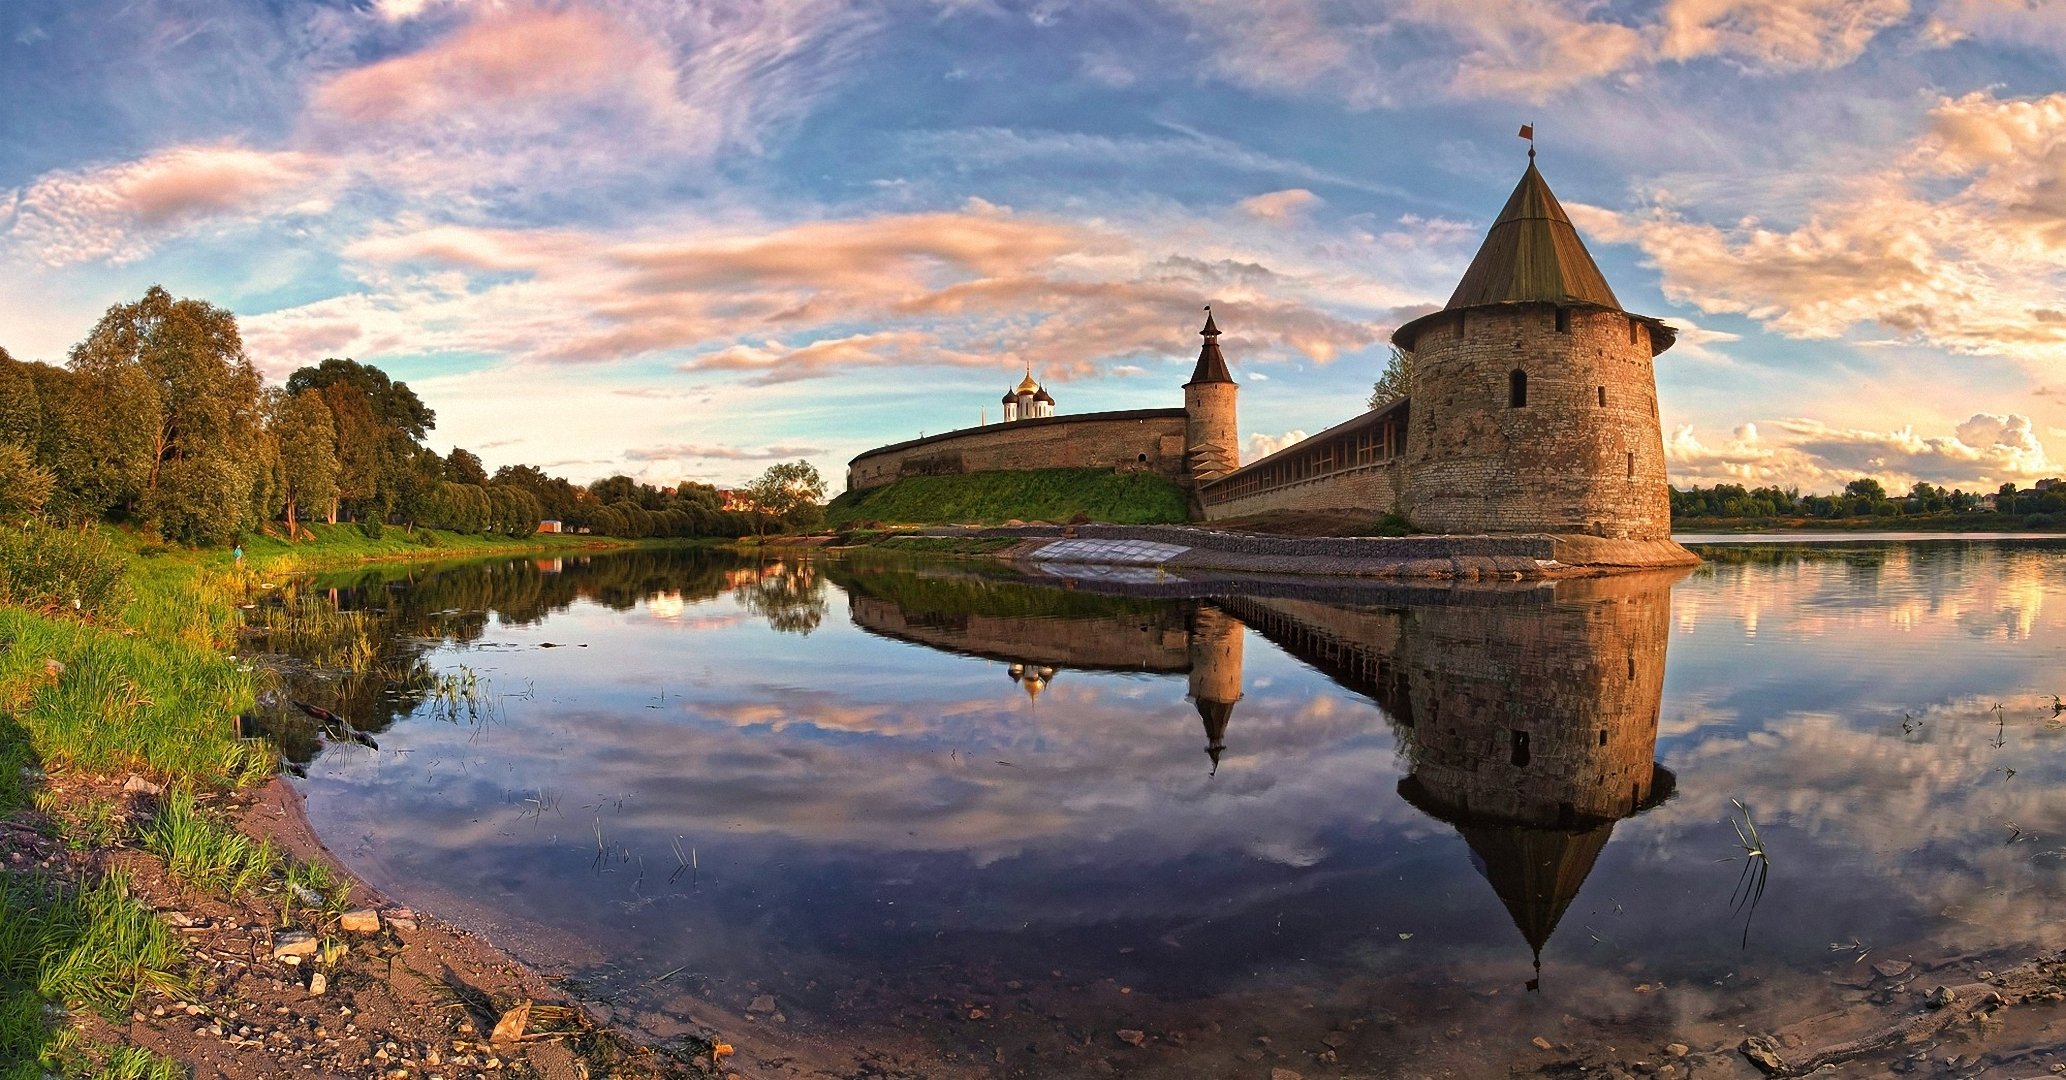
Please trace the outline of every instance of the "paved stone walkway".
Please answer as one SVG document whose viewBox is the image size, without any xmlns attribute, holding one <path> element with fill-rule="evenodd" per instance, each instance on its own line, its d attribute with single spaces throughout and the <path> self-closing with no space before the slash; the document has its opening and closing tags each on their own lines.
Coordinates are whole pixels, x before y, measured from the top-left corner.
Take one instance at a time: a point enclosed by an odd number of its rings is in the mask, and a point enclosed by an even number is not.
<svg viewBox="0 0 2066 1080">
<path fill-rule="evenodd" d="M 1035 562 L 1077 562 L 1110 565 L 1152 566 L 1162 564 L 1190 550 L 1183 546 L 1133 539 L 1090 539 L 1080 538 L 1059 541 L 1042 547 L 1030 555 Z"/>
</svg>

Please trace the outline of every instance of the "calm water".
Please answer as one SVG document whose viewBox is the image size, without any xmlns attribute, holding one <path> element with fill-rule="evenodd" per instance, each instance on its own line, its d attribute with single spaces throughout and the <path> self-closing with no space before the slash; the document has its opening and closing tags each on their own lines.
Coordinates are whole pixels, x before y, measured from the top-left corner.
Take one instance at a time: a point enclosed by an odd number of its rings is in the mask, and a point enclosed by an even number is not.
<svg viewBox="0 0 2066 1080">
<path fill-rule="evenodd" d="M 1259 582 L 1186 583 L 1137 573 L 1075 583 L 1023 580 L 987 566 L 852 559 L 749 563 L 702 552 L 511 562 L 323 581 L 290 604 L 343 608 L 383 661 L 365 677 L 298 676 L 291 691 L 353 717 L 379 745 L 286 739 L 309 764 L 309 814 L 333 850 L 391 895 L 472 923 L 520 955 L 573 972 L 622 1018 L 665 1036 L 713 1025 L 742 1047 L 813 1045 L 930 1075 L 1257 1075 L 1274 1065 L 1320 1074 L 1475 1073 L 1533 1060 L 1532 1038 L 1644 1048 L 1672 1039 L 1719 1041 L 1864 995 L 1859 962 L 1983 953 L 2009 960 L 2066 942 L 2066 728 L 2052 695 L 2066 691 L 2066 544 L 1963 542 L 1714 547 L 1695 572 L 1499 589 L 1368 588 L 1329 594 Z M 1762 894 L 1744 899 L 1747 862 L 1737 829 L 1753 823 L 1770 858 Z M 334 663 L 336 627 L 270 643 Z"/>
</svg>

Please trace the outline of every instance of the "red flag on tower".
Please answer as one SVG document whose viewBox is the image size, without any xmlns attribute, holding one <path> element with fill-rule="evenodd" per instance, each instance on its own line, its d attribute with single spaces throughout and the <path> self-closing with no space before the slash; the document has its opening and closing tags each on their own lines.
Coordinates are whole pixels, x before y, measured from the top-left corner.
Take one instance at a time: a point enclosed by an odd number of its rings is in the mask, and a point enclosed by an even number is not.
<svg viewBox="0 0 2066 1080">
<path fill-rule="evenodd" d="M 1528 140 L 1532 142 L 1534 135 L 1532 124 L 1522 125 L 1519 130 L 1519 137 Z"/>
</svg>

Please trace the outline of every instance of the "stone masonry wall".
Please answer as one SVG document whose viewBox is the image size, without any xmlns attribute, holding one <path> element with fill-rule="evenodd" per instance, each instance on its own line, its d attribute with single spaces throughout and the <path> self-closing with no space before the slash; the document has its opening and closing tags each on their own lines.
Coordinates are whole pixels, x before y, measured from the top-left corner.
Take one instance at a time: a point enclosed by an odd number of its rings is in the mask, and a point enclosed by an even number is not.
<svg viewBox="0 0 2066 1080">
<path fill-rule="evenodd" d="M 1185 458 L 1186 414 L 1181 408 L 1072 415 L 986 425 L 881 448 L 853 459 L 848 468 L 848 490 L 866 490 L 909 476 L 958 474 L 977 471 L 1088 467 L 1151 471 L 1179 481 L 1187 479 Z"/>
<path fill-rule="evenodd" d="M 849 613 L 855 625 L 891 638 L 917 642 L 948 651 L 1067 669 L 1109 669 L 1174 673 L 1187 671 L 1191 665 L 1190 636 L 1183 612 L 1172 605 L 1156 617 L 1067 618 L 1002 616 L 973 613 L 944 619 L 935 617 L 913 619 L 892 601 L 861 595 L 849 597 Z M 1238 685 L 1238 653 L 1234 674 Z"/>
<path fill-rule="evenodd" d="M 1617 311 L 1565 308 L 1566 329 L 1558 330 L 1554 304 L 1469 308 L 1424 331 L 1417 340 L 1415 388 L 1406 451 L 1405 513 L 1416 526 L 1432 532 L 1541 531 L 1642 539 L 1669 537 L 1668 496 L 1648 326 Z M 1526 405 L 1510 407 L 1510 375 L 1517 370 L 1527 373 Z"/>
<path fill-rule="evenodd" d="M 1245 497 L 1205 506 L 1205 516 L 1208 521 L 1250 516 L 1279 511 L 1347 511 L 1367 515 L 1374 521 L 1400 508 L 1400 459 L 1349 469 L 1319 477 L 1294 482 Z"/>
<path fill-rule="evenodd" d="M 1225 452 L 1216 458 L 1217 464 L 1225 471 L 1239 467 L 1241 446 L 1238 427 L 1237 386 L 1231 383 L 1187 384 L 1184 389 L 1185 410 L 1187 415 L 1186 450 L 1201 445 L 1217 446 Z"/>
<path fill-rule="evenodd" d="M 1455 814 L 1544 827 L 1572 827 L 1627 817 L 1650 799 L 1670 621 L 1669 584 L 1561 581 L 1548 611 L 1436 606 L 1414 607 L 1400 645 L 1412 697 L 1411 775 L 1424 791 Z"/>
</svg>

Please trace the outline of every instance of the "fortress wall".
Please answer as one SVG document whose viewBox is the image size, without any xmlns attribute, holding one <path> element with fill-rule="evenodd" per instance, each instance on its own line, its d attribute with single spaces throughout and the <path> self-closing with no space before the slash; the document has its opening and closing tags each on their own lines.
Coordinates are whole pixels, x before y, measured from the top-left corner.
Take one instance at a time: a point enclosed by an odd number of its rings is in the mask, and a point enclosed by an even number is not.
<svg viewBox="0 0 2066 1080">
<path fill-rule="evenodd" d="M 1172 604 L 1154 618 L 1067 618 L 1002 616 L 971 613 L 943 616 L 913 617 L 892 601 L 861 595 L 849 595 L 850 616 L 856 625 L 885 636 L 919 643 L 947 651 L 1067 669 L 1109 669 L 1177 673 L 1191 667 L 1190 634 L 1182 611 Z"/>
<path fill-rule="evenodd" d="M 1402 484 L 1399 460 L 1395 459 L 1381 464 L 1358 467 L 1273 488 L 1248 496 L 1205 505 L 1205 519 L 1211 521 L 1283 511 L 1352 511 L 1368 515 L 1374 520 L 1394 511 Z"/>
<path fill-rule="evenodd" d="M 877 449 L 854 458 L 848 468 L 848 490 L 866 490 L 909 476 L 950 475 L 980 471 L 1096 467 L 1154 472 L 1181 482 L 1187 475 L 1185 459 L 1186 413 L 1180 408 L 1082 414 L 1006 422 L 946 433 Z"/>
<path fill-rule="evenodd" d="M 1648 327 L 1620 311 L 1567 308 L 1568 329 L 1555 329 L 1556 307 L 1545 303 L 1473 308 L 1429 326 L 1416 339 L 1416 376 L 1406 453 L 1410 475 L 1405 511 L 1414 524 L 1430 532 L 1537 531 L 1641 539 L 1668 538 L 1670 527 L 1666 476 Z M 1509 408 L 1509 374 L 1518 369 L 1527 373 L 1527 405 Z"/>
</svg>

